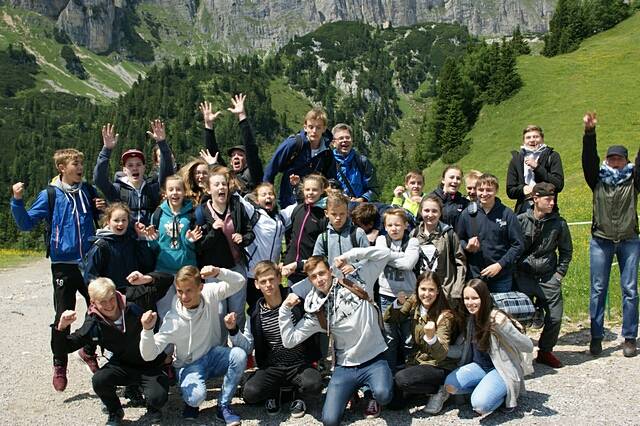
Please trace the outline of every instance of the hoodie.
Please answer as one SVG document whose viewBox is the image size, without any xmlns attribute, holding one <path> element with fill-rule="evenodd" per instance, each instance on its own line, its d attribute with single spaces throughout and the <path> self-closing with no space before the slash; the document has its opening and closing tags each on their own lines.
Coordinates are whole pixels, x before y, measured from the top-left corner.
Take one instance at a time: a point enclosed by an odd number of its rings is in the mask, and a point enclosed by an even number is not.
<svg viewBox="0 0 640 426">
<path fill-rule="evenodd" d="M 174 214 L 166 200 L 157 208 L 161 210 L 158 233 L 158 239 L 153 241 L 148 242 L 150 247 L 157 251 L 159 251 L 156 264 L 156 270 L 174 274 L 182 267 L 188 265 L 196 266 L 195 244 L 187 239 L 186 234 L 190 228 L 194 219 L 193 207 L 191 200 L 185 200 L 179 214 Z"/>
<path fill-rule="evenodd" d="M 150 360 L 158 356 L 168 344 L 175 344 L 174 367 L 181 368 L 197 361 L 221 341 L 221 327 L 219 311 L 219 302 L 238 292 L 245 285 L 245 279 L 241 274 L 221 268 L 218 277 L 220 281 L 203 285 L 200 303 L 196 308 L 190 309 L 185 308 L 178 297 L 173 298 L 170 311 L 166 314 L 158 332 L 154 335 L 153 330 L 142 330 L 139 348 L 143 359 Z"/>
<path fill-rule="evenodd" d="M 357 247 L 369 247 L 369 242 L 366 233 L 354 224 L 348 218 L 340 231 L 336 231 L 332 224 L 328 220 L 326 230 L 319 235 L 316 240 L 313 251 L 313 256 L 318 255 L 326 257 L 332 266 L 334 258 L 354 248 L 352 242 L 351 234 L 355 227 L 355 232 Z"/>
<path fill-rule="evenodd" d="M 438 187 L 428 195 L 434 195 L 440 198 L 443 204 L 441 221 L 451 226 L 455 229 L 457 229 L 457 222 L 463 210 L 468 206 L 469 202 L 460 192 L 456 192 L 453 196 L 447 193 L 445 193 L 442 187 Z"/>
</svg>

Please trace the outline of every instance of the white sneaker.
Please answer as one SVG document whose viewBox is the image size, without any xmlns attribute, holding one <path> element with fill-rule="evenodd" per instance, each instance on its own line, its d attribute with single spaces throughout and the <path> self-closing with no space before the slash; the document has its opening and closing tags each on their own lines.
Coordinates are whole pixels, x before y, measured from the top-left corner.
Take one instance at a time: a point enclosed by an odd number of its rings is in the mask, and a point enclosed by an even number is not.
<svg viewBox="0 0 640 426">
<path fill-rule="evenodd" d="M 432 395 L 429 400 L 427 404 L 423 409 L 424 412 L 430 414 L 437 414 L 441 411 L 446 400 L 449 398 L 450 394 L 446 391 L 444 386 L 441 386 L 436 394 Z"/>
</svg>

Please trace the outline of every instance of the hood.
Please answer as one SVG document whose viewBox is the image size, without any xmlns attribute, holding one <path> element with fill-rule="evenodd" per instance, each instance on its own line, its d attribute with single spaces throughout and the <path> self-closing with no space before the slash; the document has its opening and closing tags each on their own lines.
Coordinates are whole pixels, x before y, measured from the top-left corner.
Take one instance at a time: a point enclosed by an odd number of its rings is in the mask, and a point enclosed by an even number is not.
<svg viewBox="0 0 640 426">
<path fill-rule="evenodd" d="M 124 172 L 122 172 L 119 176 L 117 172 L 115 176 L 114 176 L 119 184 L 127 189 L 132 191 L 141 192 L 146 184 L 146 179 L 143 178 L 142 181 L 141 185 L 139 189 L 136 189 L 134 186 L 130 184 L 128 178 Z"/>
<path fill-rule="evenodd" d="M 98 317 L 103 321 L 108 324 L 113 325 L 113 321 L 109 320 L 110 319 L 105 318 L 95 305 L 94 303 L 90 303 L 87 313 L 89 315 L 94 315 Z M 119 307 L 122 313 L 124 313 L 126 306 L 126 296 L 118 291 L 116 291 L 116 300 Z M 124 328 L 124 323 L 123 326 Z"/>
<path fill-rule="evenodd" d="M 533 222 L 539 221 L 540 222 L 544 222 L 553 220 L 559 217 L 559 213 L 555 211 L 553 211 L 549 214 L 545 215 L 542 219 L 538 219 L 534 216 L 534 212 L 533 209 L 528 209 L 524 214 L 527 219 Z"/>
<path fill-rule="evenodd" d="M 178 215 L 180 218 L 189 214 L 189 212 L 193 210 L 193 204 L 191 200 L 185 198 L 182 207 Z M 170 216 L 174 215 L 169 205 L 168 200 L 166 200 L 161 203 L 160 207 L 163 212 L 164 213 Z"/>
<path fill-rule="evenodd" d="M 69 185 L 63 182 L 58 175 L 51 180 L 50 185 L 60 189 L 73 207 L 72 208 L 73 213 L 76 213 L 80 209 L 84 215 L 88 213 L 92 202 L 81 189 L 84 181 L 77 184 Z M 78 197 L 74 197 L 77 193 Z"/>
<path fill-rule="evenodd" d="M 315 313 L 320 311 L 320 310 L 328 299 L 335 284 L 335 279 L 333 285 L 329 292 L 325 295 L 320 292 L 317 288 L 313 287 L 311 291 L 306 295 L 304 302 L 304 308 L 307 313 Z"/>
<path fill-rule="evenodd" d="M 197 308 L 191 309 L 186 309 L 176 295 L 173 299 L 173 307 L 179 318 L 181 319 L 189 325 L 189 333 L 187 351 L 187 358 L 191 359 L 193 336 L 193 321 L 198 321 L 208 314 L 209 311 L 206 308 L 204 298 L 201 297 L 200 303 Z M 207 317 L 203 319 L 207 322 Z"/>
</svg>

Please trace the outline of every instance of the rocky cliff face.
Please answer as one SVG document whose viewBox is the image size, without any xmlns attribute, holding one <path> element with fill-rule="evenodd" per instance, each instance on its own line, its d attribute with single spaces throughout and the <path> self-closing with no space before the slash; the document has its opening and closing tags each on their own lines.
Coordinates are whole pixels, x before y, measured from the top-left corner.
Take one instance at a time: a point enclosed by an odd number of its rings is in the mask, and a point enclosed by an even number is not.
<svg viewBox="0 0 640 426">
<path fill-rule="evenodd" d="M 354 20 L 383 25 L 403 26 L 426 22 L 457 22 L 467 26 L 471 33 L 479 35 L 509 35 L 518 24 L 524 32 L 546 32 L 556 0 L 280 0 L 138 0 L 134 2 L 128 1 L 133 4 L 144 4 L 170 10 L 178 20 L 189 23 L 198 32 L 209 35 L 212 41 L 225 45 L 232 51 L 247 51 L 253 49 L 267 49 L 281 46 L 294 36 L 308 33 L 324 23 L 345 20 Z M 65 29 L 74 42 L 84 45 L 97 52 L 106 52 L 119 39 L 116 9 L 124 7 L 128 0 L 52 0 L 44 2 L 32 0 L 10 0 L 11 4 L 36 11 L 57 19 L 60 27 Z"/>
</svg>

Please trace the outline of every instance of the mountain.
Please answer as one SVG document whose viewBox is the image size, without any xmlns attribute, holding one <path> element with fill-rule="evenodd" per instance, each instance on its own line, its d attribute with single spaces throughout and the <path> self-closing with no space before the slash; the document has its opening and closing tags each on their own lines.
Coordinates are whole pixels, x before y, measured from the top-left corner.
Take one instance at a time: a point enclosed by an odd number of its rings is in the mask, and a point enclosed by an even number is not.
<svg viewBox="0 0 640 426">
<path fill-rule="evenodd" d="M 173 57 L 177 52 L 195 54 L 215 48 L 233 53 L 279 48 L 292 38 L 312 31 L 324 23 L 340 21 L 358 21 L 381 26 L 407 26 L 428 22 L 458 23 L 466 26 L 473 35 L 508 35 L 519 25 L 524 32 L 546 32 L 556 0 L 385 0 L 264 0 L 258 1 L 166 0 L 55 0 L 44 2 L 29 0 L 8 0 L 9 5 L 40 13 L 56 21 L 57 27 L 66 31 L 73 42 L 97 53 L 106 53 L 113 50 L 131 52 L 131 43 L 157 51 L 159 57 Z M 154 60 L 153 56 L 139 59 Z"/>
</svg>

